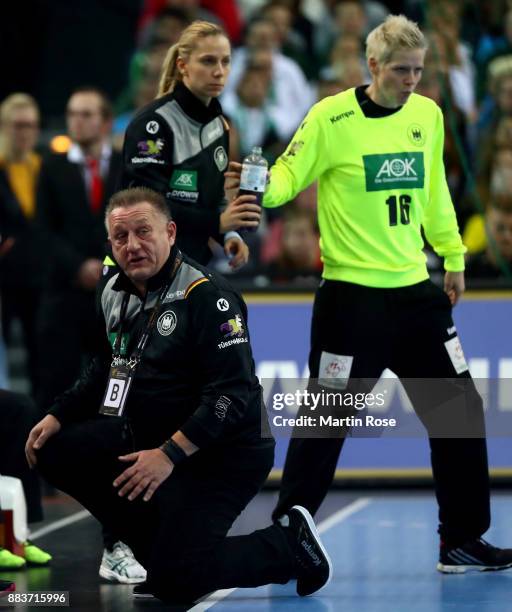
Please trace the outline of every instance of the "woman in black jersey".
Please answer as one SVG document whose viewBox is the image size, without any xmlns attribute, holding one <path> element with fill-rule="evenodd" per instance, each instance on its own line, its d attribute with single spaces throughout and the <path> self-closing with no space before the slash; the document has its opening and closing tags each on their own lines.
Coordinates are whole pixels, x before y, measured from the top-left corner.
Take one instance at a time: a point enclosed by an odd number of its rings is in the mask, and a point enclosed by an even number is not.
<svg viewBox="0 0 512 612">
<path fill-rule="evenodd" d="M 184 30 L 178 42 L 170 48 L 164 61 L 157 99 L 138 112 L 127 129 L 123 153 L 124 161 L 121 184 L 123 188 L 134 186 L 146 186 L 164 194 L 178 228 L 178 245 L 187 255 L 206 265 L 212 256 L 208 243 L 211 238 L 222 244 L 233 268 L 239 267 L 247 262 L 249 253 L 247 246 L 235 230 L 258 227 L 260 209 L 253 196 L 239 196 L 227 204 L 224 187 L 225 177 L 238 177 L 241 165 L 231 162 L 228 173 L 229 128 L 217 99 L 223 89 L 230 70 L 230 42 L 219 25 L 197 20 Z"/>
</svg>

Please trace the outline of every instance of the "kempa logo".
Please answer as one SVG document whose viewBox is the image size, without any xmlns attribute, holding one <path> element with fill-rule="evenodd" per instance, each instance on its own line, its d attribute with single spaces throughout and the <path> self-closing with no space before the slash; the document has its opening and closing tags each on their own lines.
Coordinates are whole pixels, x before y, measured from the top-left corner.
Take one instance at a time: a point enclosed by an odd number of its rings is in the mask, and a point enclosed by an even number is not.
<svg viewBox="0 0 512 612">
<path fill-rule="evenodd" d="M 179 290 L 172 292 L 168 292 L 164 300 L 164 302 L 173 301 L 184 297 L 185 293 L 185 290 Z"/>
<path fill-rule="evenodd" d="M 387 190 L 401 188 L 413 189 L 418 188 L 423 188 L 424 184 L 424 162 L 423 153 L 419 152 L 405 152 L 401 153 L 380 154 L 363 156 L 367 191 L 372 191 Z"/>
<path fill-rule="evenodd" d="M 355 115 L 355 111 L 351 110 L 350 111 L 344 112 L 334 116 L 330 117 L 330 121 L 332 125 L 333 124 L 342 119 Z"/>
<path fill-rule="evenodd" d="M 176 189 L 188 191 L 197 191 L 197 171 L 185 170 L 174 170 L 170 182 L 170 187 Z"/>
<path fill-rule="evenodd" d="M 301 544 L 301 545 L 306 551 L 310 556 L 315 566 L 319 566 L 322 562 L 320 558 L 316 553 L 313 546 L 306 541 L 302 539 Z"/>
</svg>

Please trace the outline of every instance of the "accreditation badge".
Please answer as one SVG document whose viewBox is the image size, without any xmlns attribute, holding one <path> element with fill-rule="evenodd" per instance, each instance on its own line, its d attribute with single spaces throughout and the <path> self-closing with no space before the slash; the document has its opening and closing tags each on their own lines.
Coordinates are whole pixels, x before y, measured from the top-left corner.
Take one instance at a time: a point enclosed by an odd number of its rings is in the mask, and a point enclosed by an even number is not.
<svg viewBox="0 0 512 612">
<path fill-rule="evenodd" d="M 111 366 L 106 391 L 100 411 L 100 414 L 112 416 L 122 416 L 133 377 L 134 371 L 129 365 L 117 365 Z"/>
</svg>

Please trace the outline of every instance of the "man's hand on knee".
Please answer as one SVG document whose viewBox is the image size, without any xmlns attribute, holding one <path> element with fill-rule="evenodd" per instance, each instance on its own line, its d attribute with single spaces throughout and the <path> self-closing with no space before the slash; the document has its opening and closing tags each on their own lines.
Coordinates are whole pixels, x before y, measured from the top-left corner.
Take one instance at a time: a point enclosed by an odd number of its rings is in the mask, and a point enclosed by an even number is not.
<svg viewBox="0 0 512 612">
<path fill-rule="evenodd" d="M 26 443 L 25 450 L 26 457 L 29 465 L 32 469 L 37 463 L 37 459 L 35 451 L 40 450 L 49 438 L 59 432 L 61 428 L 61 424 L 55 416 L 51 415 L 47 415 L 38 423 L 34 426 L 30 432 Z"/>
<path fill-rule="evenodd" d="M 119 496 L 123 496 L 127 494 L 130 501 L 134 500 L 139 494 L 145 491 L 144 497 L 144 501 L 149 501 L 156 490 L 164 480 L 168 478 L 174 469 L 174 465 L 171 461 L 161 449 L 150 449 L 132 453 L 124 456 L 120 456 L 119 459 L 124 462 L 135 461 L 133 465 L 125 470 L 113 483 L 114 488 L 126 483 L 119 491 Z"/>
</svg>

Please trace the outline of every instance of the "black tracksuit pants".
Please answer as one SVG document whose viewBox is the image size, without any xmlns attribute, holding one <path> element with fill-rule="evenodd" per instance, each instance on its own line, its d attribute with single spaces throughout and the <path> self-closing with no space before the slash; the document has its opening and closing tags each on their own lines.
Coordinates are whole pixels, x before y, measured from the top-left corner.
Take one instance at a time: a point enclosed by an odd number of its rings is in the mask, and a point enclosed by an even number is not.
<svg viewBox="0 0 512 612">
<path fill-rule="evenodd" d="M 49 482 L 77 499 L 104 525 L 117 532 L 132 549 L 136 557 L 147 569 L 151 590 L 161 599 L 176 603 L 189 603 L 219 588 L 253 587 L 269 583 L 285 583 L 296 576 L 293 545 L 286 530 L 277 524 L 245 536 L 225 537 L 236 518 L 262 486 L 273 464 L 274 442 L 257 436 L 253 441 L 233 443 L 214 449 L 199 451 L 174 469 L 171 475 L 157 490 L 149 502 L 142 502 L 142 495 L 132 501 L 119 497 L 112 484 L 114 479 L 130 465 L 119 461 L 116 457 L 142 447 L 134 443 L 131 433 L 117 417 L 99 417 L 94 420 L 66 426 L 38 452 L 38 468 Z"/>
<path fill-rule="evenodd" d="M 443 403 L 438 392 L 444 388 L 436 386 L 437 398 L 429 394 L 428 385 L 417 384 L 423 378 L 452 380 L 465 378 L 466 408 L 481 434 L 470 438 L 429 437 L 432 467 L 439 510 L 439 532 L 442 540 L 450 546 L 457 546 L 482 535 L 490 526 L 490 500 L 488 466 L 482 402 L 467 371 L 457 373 L 445 343 L 455 337 L 449 299 L 443 291 L 428 281 L 397 289 L 378 289 L 337 281 L 323 281 L 316 295 L 313 313 L 309 365 L 311 376 L 310 387 L 315 387 L 317 379 L 325 376 L 320 367 L 323 352 L 353 357 L 347 391 L 355 391 L 356 380 L 365 379 L 366 391 L 371 391 L 369 381 L 378 379 L 385 368 L 391 369 L 401 380 L 418 416 L 429 431 L 429 415 L 436 404 Z M 288 449 L 278 503 L 273 515 L 275 519 L 295 504 L 303 505 L 313 514 L 318 510 L 332 482 L 345 437 L 346 431 L 334 438 L 292 438 Z"/>
</svg>

